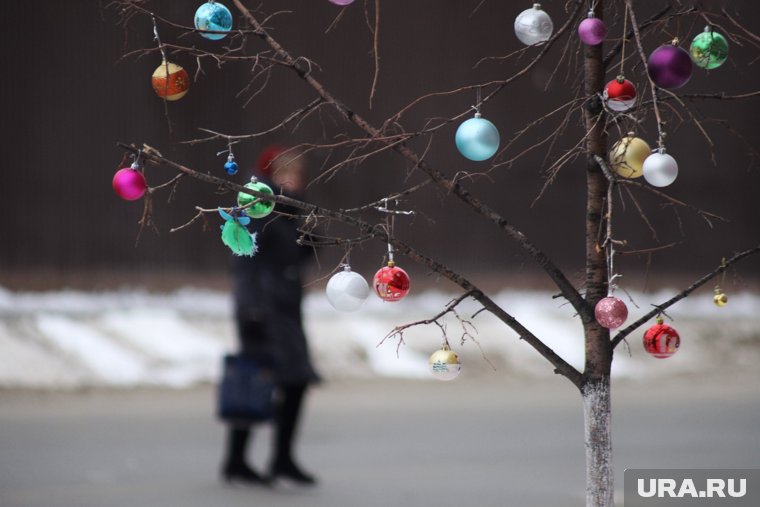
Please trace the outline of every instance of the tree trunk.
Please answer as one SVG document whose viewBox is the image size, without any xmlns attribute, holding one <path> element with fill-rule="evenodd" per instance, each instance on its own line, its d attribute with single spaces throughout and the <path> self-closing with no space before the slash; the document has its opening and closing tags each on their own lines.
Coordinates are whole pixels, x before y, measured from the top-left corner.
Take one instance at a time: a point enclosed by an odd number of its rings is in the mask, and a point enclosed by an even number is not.
<svg viewBox="0 0 760 507">
<path fill-rule="evenodd" d="M 611 436 L 610 375 L 612 356 L 612 349 L 608 330 L 600 326 L 592 316 L 583 321 L 585 336 L 585 361 L 584 376 L 586 380 L 581 390 L 584 406 L 586 459 L 586 507 L 613 507 L 613 480 Z M 595 156 L 606 157 L 607 145 L 604 112 L 600 97 L 603 89 L 605 76 L 602 53 L 602 45 L 584 47 L 584 92 L 588 99 L 584 114 L 585 126 L 588 133 L 586 145 L 587 161 L 586 177 L 587 181 L 585 299 L 592 309 L 599 300 L 607 295 L 609 273 L 603 240 L 602 227 L 608 184 L 606 177 L 594 158 Z M 603 0 L 595 3 L 595 15 L 602 20 L 604 7 Z"/>
<path fill-rule="evenodd" d="M 584 410 L 585 446 L 586 454 L 586 507 L 610 507 L 614 505 L 614 477 L 612 463 L 611 428 L 610 380 L 608 376 L 604 378 L 587 382 L 582 389 Z"/>
</svg>

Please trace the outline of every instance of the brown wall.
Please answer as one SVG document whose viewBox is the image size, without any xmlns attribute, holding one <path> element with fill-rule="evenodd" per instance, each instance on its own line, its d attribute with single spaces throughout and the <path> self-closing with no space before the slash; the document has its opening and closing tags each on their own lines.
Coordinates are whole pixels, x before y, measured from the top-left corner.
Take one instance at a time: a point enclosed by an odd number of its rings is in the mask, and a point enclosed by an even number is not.
<svg viewBox="0 0 760 507">
<path fill-rule="evenodd" d="M 228 254 L 217 235 L 219 221 L 212 218 L 206 231 L 197 226 L 171 235 L 167 230 L 188 220 L 195 207 L 231 204 L 232 196 L 218 196 L 210 186 L 186 180 L 168 205 L 164 193 L 155 204 L 154 217 L 161 234 L 146 230 L 134 248 L 142 206 L 115 198 L 109 183 L 123 156 L 115 142 L 148 143 L 191 167 L 223 176 L 222 142 L 190 146 L 179 143 L 199 136 L 198 126 L 231 133 L 259 131 L 279 122 L 287 113 L 311 101 L 315 95 L 284 69 L 276 69 L 267 89 L 243 108 L 246 96 L 234 97 L 251 75 L 245 65 L 216 67 L 209 59 L 187 97 L 168 106 L 174 132 L 169 133 L 163 105 L 150 88 L 149 77 L 160 60 L 157 55 L 120 59 L 126 51 L 153 45 L 149 20 L 136 18 L 123 29 L 107 2 L 42 0 L 35 2 L 13 2 L 3 7 L 5 20 L 25 20 L 9 24 L 3 32 L 3 179 L 0 189 L 0 274 L 6 281 L 40 272 L 169 272 L 206 274 L 225 271 Z M 380 42 L 381 74 L 373 110 L 366 105 L 372 73 L 371 38 L 366 25 L 361 0 L 349 7 L 335 29 L 324 33 L 340 10 L 325 0 L 264 0 L 264 10 L 293 10 L 271 19 L 272 32 L 286 47 L 319 63 L 314 74 L 338 97 L 376 124 L 421 94 L 508 76 L 527 62 L 530 52 L 518 62 L 474 64 L 483 56 L 505 55 L 519 47 L 511 29 L 515 14 L 530 3 L 488 1 L 473 13 L 480 0 L 449 2 L 384 0 Z M 718 165 L 712 165 L 705 141 L 692 125 L 672 117 L 668 147 L 680 164 L 680 177 L 668 193 L 731 220 L 711 226 L 687 210 L 676 212 L 644 194 L 637 193 L 661 243 L 680 242 L 677 247 L 652 257 L 657 272 L 676 274 L 704 271 L 728 253 L 760 243 L 760 221 L 755 200 L 760 184 L 757 160 L 747 155 L 760 145 L 756 122 L 760 98 L 739 102 L 700 102 L 695 104 L 714 143 Z M 584 163 L 580 160 L 565 168 L 540 201 L 532 204 L 542 187 L 545 149 L 539 149 L 509 168 L 495 168 L 489 176 L 466 185 L 518 226 L 571 273 L 578 273 L 583 253 Z M 422 250 L 465 272 L 497 271 L 510 274 L 534 268 L 511 242 L 452 198 L 431 189 L 423 192 L 417 219 L 399 219 L 397 232 Z M 548 112 L 572 97 L 579 80 L 576 36 L 553 48 L 548 59 L 483 109 L 507 141 L 528 121 Z M 386 154 L 346 170 L 328 184 L 313 187 L 310 198 L 328 207 L 353 207 L 420 180 L 397 155 Z M 733 44 L 730 62 L 709 74 L 697 69 L 691 81 L 677 93 L 750 92 L 758 89 L 757 50 L 745 41 L 743 49 Z M 278 135 L 235 148 L 241 166 L 251 166 L 262 143 L 284 136 L 287 141 L 334 139 L 343 129 L 334 113 L 326 112 Z M 490 167 L 466 161 L 454 151 L 452 124 L 433 137 L 427 160 L 447 174 Z M 425 102 L 403 121 L 408 131 L 423 125 L 428 118 L 456 115 L 473 103 L 475 97 L 468 93 Z M 633 249 L 657 245 L 629 198 L 625 210 L 619 210 L 615 236 L 629 240 Z M 197 2 L 155 1 L 146 6 L 172 19 L 190 24 Z M 751 31 L 760 32 L 756 1 L 727 2 Z M 354 254 L 354 261 L 368 270 L 379 264 L 385 249 L 381 244 L 368 244 Z M 549 133 L 557 124 L 551 120 L 503 155 L 506 160 Z M 578 114 L 572 117 L 554 155 L 560 154 L 582 135 Z M 690 39 L 703 21 L 692 17 L 664 28 Z M 162 28 L 162 39 L 206 48 L 220 45 L 190 35 L 178 40 L 173 30 Z M 561 68 L 547 88 L 546 83 L 567 43 L 572 64 Z M 634 257 L 623 260 L 621 268 L 633 273 L 645 270 L 647 259 Z M 559 27 L 565 2 L 548 1 L 543 3 Z M 746 144 L 725 132 L 712 118 L 722 119 L 745 136 Z M 148 179 L 153 185 L 171 177 L 167 169 L 150 169 Z M 641 130 L 646 139 L 654 140 L 654 121 L 648 116 Z M 309 159 L 315 174 L 325 161 L 327 153 L 316 153 Z M 745 274 L 760 274 L 760 262 L 754 259 L 740 269 Z M 647 40 L 647 52 L 669 37 L 660 32 Z M 632 60 L 627 73 L 642 84 L 641 67 Z M 331 268 L 338 252 L 323 252 L 324 266 Z M 193 73 L 195 61 L 180 55 L 175 59 Z M 647 5 L 638 17 L 647 18 Z"/>
</svg>

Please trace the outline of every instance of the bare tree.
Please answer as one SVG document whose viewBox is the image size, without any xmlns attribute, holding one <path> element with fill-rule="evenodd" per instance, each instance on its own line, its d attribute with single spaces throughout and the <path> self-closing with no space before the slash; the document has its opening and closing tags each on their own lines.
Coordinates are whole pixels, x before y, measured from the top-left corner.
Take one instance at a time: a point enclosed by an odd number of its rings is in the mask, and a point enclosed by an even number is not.
<svg viewBox="0 0 760 507">
<path fill-rule="evenodd" d="M 653 120 L 661 147 L 669 124 L 678 121 L 691 124 L 716 152 L 695 104 L 701 101 L 749 99 L 760 95 L 758 90 L 682 95 L 658 87 L 646 73 L 647 59 L 644 49 L 647 35 L 664 32 L 674 23 L 718 26 L 735 43 L 759 50 L 760 39 L 727 10 L 712 10 L 678 1 L 660 2 L 658 11 L 640 20 L 633 0 L 566 1 L 564 15 L 547 41 L 506 55 L 488 58 L 513 64 L 504 79 L 464 84 L 457 89 L 433 91 L 414 100 L 376 126 L 363 118 L 358 108 L 342 101 L 317 78 L 317 63 L 288 51 L 273 35 L 268 25 L 276 23 L 278 13 L 266 14 L 240 0 L 232 0 L 239 24 L 217 51 L 196 48 L 185 35 L 172 42 L 157 40 L 155 46 L 131 51 L 127 56 L 161 53 L 182 54 L 198 61 L 197 78 L 205 61 L 218 65 L 247 65 L 251 70 L 250 81 L 242 85 L 242 95 L 252 101 L 266 85 L 273 70 L 283 68 L 309 87 L 313 100 L 261 131 L 238 133 L 206 131 L 203 137 L 186 141 L 192 144 L 207 142 L 247 142 L 273 132 L 295 128 L 309 117 L 324 112 L 337 113 L 343 135 L 332 139 L 319 139 L 297 146 L 301 153 L 318 152 L 343 154 L 324 166 L 316 181 L 329 186 L 331 176 L 343 169 L 364 163 L 383 152 L 394 151 L 407 162 L 410 172 L 426 176 L 423 181 L 383 197 L 413 207 L 416 193 L 423 187 L 435 186 L 445 195 L 459 200 L 496 231 L 516 242 L 556 286 L 558 294 L 573 307 L 585 335 L 585 362 L 582 372 L 571 365 L 469 279 L 392 234 L 377 215 L 370 214 L 382 201 L 362 203 L 351 209 L 336 210 L 281 195 L 271 197 L 164 157 L 148 144 L 118 144 L 150 166 L 161 166 L 176 174 L 148 190 L 142 224 L 150 223 L 152 199 L 157 192 L 174 188 L 182 178 L 192 177 L 229 192 L 243 192 L 301 210 L 303 244 L 351 248 L 369 241 L 389 242 L 396 252 L 445 277 L 461 289 L 461 294 L 434 316 L 419 322 L 397 326 L 389 335 L 401 338 L 405 329 L 416 324 L 436 324 L 465 300 L 474 299 L 544 357 L 555 371 L 578 387 L 584 405 L 587 483 L 586 505 L 592 507 L 613 505 L 612 440 L 610 430 L 610 375 L 615 349 L 630 334 L 742 259 L 760 252 L 760 246 L 730 255 L 692 284 L 612 334 L 595 319 L 595 305 L 609 294 L 615 273 L 610 267 L 616 256 L 627 253 L 624 238 L 613 235 L 612 214 L 624 199 L 633 204 L 647 224 L 647 214 L 635 196 L 648 192 L 667 205 L 681 208 L 712 222 L 720 217 L 670 196 L 666 192 L 616 174 L 608 157 L 610 140 Z M 451 178 L 427 161 L 428 150 L 435 150 L 434 136 L 473 113 L 470 108 L 450 117 L 428 119 L 421 128 L 407 129 L 404 125 L 422 103 L 478 93 L 478 107 L 509 91 L 511 86 L 544 60 L 552 48 L 565 45 L 554 68 L 579 69 L 581 76 L 564 105 L 524 126 L 499 154 L 503 155 L 519 139 L 549 120 L 560 118 L 551 135 L 511 158 L 502 157 L 483 172 L 459 172 Z M 585 160 L 586 197 L 585 220 L 585 260 L 582 287 L 576 287 L 547 254 L 510 221 L 470 190 L 468 183 L 504 165 L 518 165 L 526 152 L 539 149 L 556 155 L 546 159 L 546 187 L 563 168 Z M 639 82 L 638 107 L 625 113 L 609 109 L 603 95 L 606 80 L 617 61 Z M 373 41 L 373 71 L 368 99 L 371 108 L 382 75 L 379 52 L 382 6 L 380 0 L 364 0 L 365 13 Z M 198 30 L 153 12 L 147 0 L 115 0 L 124 24 L 140 16 L 150 17 L 155 24 L 190 34 Z M 577 46 L 575 31 L 590 7 L 597 19 L 607 20 L 610 32 L 606 45 Z M 344 223 L 356 231 L 349 237 L 322 233 L 330 223 Z M 577 125 L 571 120 L 580 120 L 571 148 L 560 151 L 558 138 Z M 198 207 L 193 218 L 173 232 L 194 224 L 217 210 Z M 414 151 L 410 146 L 415 140 L 424 140 L 424 151 Z M 474 11 L 483 3 L 472 0 Z M 662 243 L 651 251 L 670 246 Z"/>
</svg>

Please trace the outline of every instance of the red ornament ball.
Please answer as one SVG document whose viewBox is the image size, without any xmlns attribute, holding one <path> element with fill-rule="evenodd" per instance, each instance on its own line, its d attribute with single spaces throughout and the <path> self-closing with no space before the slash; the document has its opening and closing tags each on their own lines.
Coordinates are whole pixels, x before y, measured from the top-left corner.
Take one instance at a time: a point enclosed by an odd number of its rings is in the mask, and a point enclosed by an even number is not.
<svg viewBox="0 0 760 507">
<path fill-rule="evenodd" d="M 622 76 L 618 76 L 617 78 L 612 80 L 605 85 L 603 96 L 608 108 L 616 112 L 623 112 L 629 110 L 635 105 L 636 99 L 636 89 L 632 82 L 626 79 Z"/>
<path fill-rule="evenodd" d="M 139 170 L 132 168 L 123 168 L 115 173 L 112 183 L 115 193 L 122 199 L 130 201 L 140 199 L 146 191 L 147 185 L 145 178 Z"/>
<path fill-rule="evenodd" d="M 190 79 L 186 70 L 182 67 L 176 64 L 164 60 L 153 72 L 151 81 L 153 89 L 158 96 L 169 101 L 175 101 L 180 99 L 185 96 L 189 89 Z"/>
<path fill-rule="evenodd" d="M 655 358 L 666 358 L 670 357 L 677 352 L 680 345 L 680 338 L 676 330 L 672 327 L 662 323 L 662 319 L 658 319 L 658 323 L 649 328 L 643 336 L 643 343 L 645 350 Z"/>
<path fill-rule="evenodd" d="M 611 329 L 619 328 L 624 323 L 628 316 L 628 309 L 624 302 L 618 298 L 613 296 L 609 296 L 600 300 L 595 307 L 595 315 L 596 319 L 600 325 L 606 328 Z"/>
<path fill-rule="evenodd" d="M 401 268 L 397 266 L 392 262 L 388 262 L 388 266 L 382 268 L 374 275 L 373 284 L 374 289 L 378 296 L 385 301 L 390 302 L 398 301 L 407 295 L 410 289 L 410 279 L 407 273 Z"/>
</svg>

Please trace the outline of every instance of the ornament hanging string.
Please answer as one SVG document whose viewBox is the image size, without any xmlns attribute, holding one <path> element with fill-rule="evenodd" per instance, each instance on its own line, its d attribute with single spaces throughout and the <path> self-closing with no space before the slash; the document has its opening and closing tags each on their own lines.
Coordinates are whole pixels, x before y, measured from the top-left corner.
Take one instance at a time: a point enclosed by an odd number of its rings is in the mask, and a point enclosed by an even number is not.
<svg viewBox="0 0 760 507">
<path fill-rule="evenodd" d="M 626 4 L 624 15 L 624 20 L 623 35 L 621 49 L 621 57 L 619 75 L 622 76 L 624 75 L 625 49 L 627 38 L 627 33 L 628 11 L 628 4 Z"/>
<path fill-rule="evenodd" d="M 151 18 L 153 26 L 154 40 L 156 41 L 157 45 L 162 57 L 162 60 L 167 67 L 167 75 L 168 73 L 168 63 L 166 54 L 164 46 L 161 41 L 159 35 L 157 26 L 157 22 L 155 16 L 151 13 Z"/>
<path fill-rule="evenodd" d="M 382 198 L 382 205 L 375 208 L 376 210 L 386 214 L 386 219 L 385 228 L 387 237 L 388 257 L 388 264 L 391 265 L 395 264 L 394 257 L 394 252 L 391 240 L 394 234 L 395 220 L 395 215 L 415 215 L 414 211 L 407 211 L 392 209 L 390 209 L 388 205 L 390 198 Z M 398 200 L 394 200 L 394 204 L 398 205 Z"/>
</svg>

